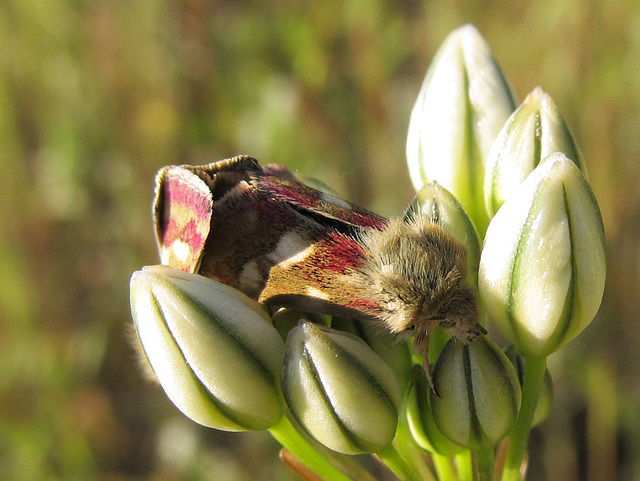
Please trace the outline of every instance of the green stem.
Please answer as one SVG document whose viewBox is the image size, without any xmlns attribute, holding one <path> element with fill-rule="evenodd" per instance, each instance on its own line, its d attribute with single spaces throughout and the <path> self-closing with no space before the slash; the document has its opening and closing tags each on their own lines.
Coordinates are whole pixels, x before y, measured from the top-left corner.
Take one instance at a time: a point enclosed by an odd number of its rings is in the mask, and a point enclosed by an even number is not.
<svg viewBox="0 0 640 481">
<path fill-rule="evenodd" d="M 435 470 L 438 476 L 438 481 L 457 481 L 458 479 L 457 475 L 454 470 L 450 458 L 434 452 L 431 455 Z"/>
<path fill-rule="evenodd" d="M 480 449 L 475 452 L 475 456 L 477 464 L 479 477 L 479 481 L 494 481 L 494 451 L 493 447 L 485 449 Z"/>
<path fill-rule="evenodd" d="M 419 477 L 400 455 L 393 445 L 389 445 L 388 447 L 376 453 L 386 466 L 402 481 L 421 481 Z"/>
<path fill-rule="evenodd" d="M 353 481 L 346 476 L 331 464 L 310 445 L 307 441 L 293 426 L 286 416 L 283 416 L 281 420 L 269 429 L 274 438 L 284 447 L 292 453 L 308 467 L 326 481 Z"/>
<path fill-rule="evenodd" d="M 473 481 L 473 467 L 472 456 L 471 451 L 465 450 L 460 453 L 456 455 L 455 459 L 459 477 L 460 481 Z"/>
<path fill-rule="evenodd" d="M 351 479 L 359 481 L 376 481 L 375 477 L 366 469 L 356 461 L 355 462 L 354 456 L 344 454 L 333 451 L 323 445 L 314 442 L 315 448 L 324 458 L 330 461 L 330 463 Z"/>
<path fill-rule="evenodd" d="M 399 419 L 397 432 L 393 442 L 398 452 L 409 465 L 413 468 L 414 472 L 418 474 L 421 480 L 426 481 L 437 481 L 430 469 L 425 460 L 425 452 L 415 441 L 410 431 L 406 415 L 401 415 Z M 406 409 L 404 406 L 401 412 L 406 413 Z M 437 479 L 444 481 L 440 478 Z"/>
<path fill-rule="evenodd" d="M 520 470 L 525 453 L 529 434 L 533 417 L 537 404 L 546 368 L 546 357 L 542 356 L 529 355 L 525 355 L 523 388 L 522 395 L 522 404 L 514 427 L 510 435 L 510 444 L 501 481 L 520 481 Z"/>
</svg>

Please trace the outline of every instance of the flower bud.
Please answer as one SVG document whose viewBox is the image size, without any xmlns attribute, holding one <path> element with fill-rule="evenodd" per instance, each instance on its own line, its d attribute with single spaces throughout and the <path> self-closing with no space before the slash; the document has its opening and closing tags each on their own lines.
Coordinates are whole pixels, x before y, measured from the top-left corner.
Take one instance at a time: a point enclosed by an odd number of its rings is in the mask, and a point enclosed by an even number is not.
<svg viewBox="0 0 640 481">
<path fill-rule="evenodd" d="M 521 400 L 521 390 L 514 367 L 504 353 L 486 336 L 481 336 L 466 345 L 451 339 L 440 354 L 433 373 L 435 386 L 439 395 L 429 394 L 434 419 L 441 432 L 452 441 L 473 450 L 492 447 L 509 433 L 516 419 Z"/>
<path fill-rule="evenodd" d="M 423 367 L 419 365 L 414 365 L 412 372 L 412 380 L 406 402 L 406 412 L 408 424 L 413 437 L 419 446 L 430 452 L 435 452 L 445 456 L 452 456 L 464 449 L 444 436 L 436 425 L 428 399 L 431 388 L 427 380 Z"/>
<path fill-rule="evenodd" d="M 586 170 L 580 153 L 573 136 L 550 96 L 538 87 L 528 95 L 522 104 L 510 117 L 500 132 L 489 153 L 484 187 L 486 207 L 491 218 L 508 197 L 518 189 L 520 185 L 534 168 L 546 157 L 555 152 L 561 152 L 574 161 L 586 176 Z"/>
<path fill-rule="evenodd" d="M 336 451 L 348 454 L 369 453 L 381 450 L 391 442 L 395 434 L 401 397 L 398 383 L 392 371 L 378 355 L 360 339 L 353 335 L 306 321 L 302 321 L 299 326 L 290 332 L 286 344 L 282 384 L 284 396 L 292 414 L 304 429 L 324 445 Z"/>
<path fill-rule="evenodd" d="M 278 331 L 283 339 L 286 340 L 288 333 L 298 325 L 301 320 L 308 320 L 317 324 L 330 325 L 331 323 L 331 316 L 315 313 L 308 313 L 296 309 L 284 307 L 276 307 L 278 308 L 273 308 L 271 318 L 274 326 Z"/>
<path fill-rule="evenodd" d="M 546 419 L 550 413 L 553 397 L 553 384 L 551 376 L 547 368 L 545 372 L 542 385 L 531 425 L 536 426 Z M 525 356 L 516 349 L 514 345 L 508 344 L 504 350 L 505 353 L 514 366 L 521 386 L 522 387 L 524 380 L 524 372 Z"/>
<path fill-rule="evenodd" d="M 361 339 L 377 354 L 378 354 L 394 372 L 402 391 L 409 381 L 412 363 L 411 356 L 407 342 L 401 340 L 389 333 L 376 328 L 372 323 L 363 321 L 334 317 L 331 326 L 335 329 L 352 333 Z"/>
<path fill-rule="evenodd" d="M 453 31 L 438 50 L 426 76 L 411 115 L 407 141 L 407 157 L 411 178 L 417 191 L 428 181 L 436 180 L 455 195 L 463 205 L 480 230 L 484 232 L 488 220 L 483 204 L 483 187 L 486 158 L 493 142 L 516 105 L 510 89 L 501 70 L 493 56 L 487 43 L 473 26 L 467 25 Z"/>
<path fill-rule="evenodd" d="M 606 270 L 604 229 L 598 205 L 587 181 L 576 165 L 562 154 L 556 153 L 549 156 L 531 173 L 512 197 L 505 202 L 490 224 L 481 256 L 479 276 L 479 290 L 483 303 L 503 335 L 523 353 L 540 356 L 549 355 L 578 335 L 592 320 L 600 305 L 604 289 Z"/>
<path fill-rule="evenodd" d="M 415 215 L 422 215 L 428 220 L 441 226 L 451 236 L 467 248 L 467 275 L 472 286 L 477 288 L 477 276 L 480 254 L 480 242 L 478 233 L 473 223 L 458 200 L 446 189 L 435 181 L 426 184 L 419 190 L 405 213 L 405 219 Z"/>
<path fill-rule="evenodd" d="M 193 274 L 188 274 L 167 266 L 151 266 L 136 272 L 131 277 L 131 309 L 137 334 L 153 370 L 168 397 L 185 415 L 205 426 L 231 431 L 268 429 L 283 416 L 283 405 L 279 385 L 279 374 L 283 357 L 284 343 L 260 305 L 238 291 L 216 281 Z"/>
</svg>

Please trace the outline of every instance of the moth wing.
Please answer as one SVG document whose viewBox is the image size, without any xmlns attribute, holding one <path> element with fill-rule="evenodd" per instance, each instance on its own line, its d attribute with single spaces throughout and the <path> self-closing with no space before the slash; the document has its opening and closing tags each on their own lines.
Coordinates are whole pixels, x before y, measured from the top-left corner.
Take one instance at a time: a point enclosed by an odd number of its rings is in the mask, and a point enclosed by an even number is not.
<svg viewBox="0 0 640 481">
<path fill-rule="evenodd" d="M 366 286 L 359 282 L 360 278 L 354 275 L 365 255 L 363 247 L 356 238 L 333 230 L 325 232 L 306 249 L 297 255 L 276 264 L 271 269 L 266 283 L 257 300 L 264 303 L 295 308 L 303 311 L 363 319 L 372 319 L 378 317 L 383 307 L 374 299 L 369 298 L 366 294 Z"/>
<path fill-rule="evenodd" d="M 315 189 L 297 181 L 286 177 L 270 175 L 259 175 L 254 177 L 257 188 L 271 198 L 284 203 L 294 210 L 310 216 L 318 222 L 342 231 L 346 228 L 360 227 L 382 229 L 388 224 L 386 219 L 357 205 L 344 200 L 328 192 Z"/>
<path fill-rule="evenodd" d="M 199 166 L 184 165 L 180 166 L 168 166 L 160 170 L 156 176 L 156 185 L 153 212 L 157 241 L 161 263 L 172 266 L 187 272 L 194 273 L 198 271 L 204 251 L 205 245 L 210 233 L 214 202 L 243 180 L 248 180 L 250 175 L 256 175 L 263 172 L 256 159 L 248 156 L 238 156 Z"/>
<path fill-rule="evenodd" d="M 209 234 L 212 215 L 213 201 L 212 193 L 207 183 L 191 171 L 179 166 L 169 166 L 160 170 L 156 177 L 156 185 L 153 209 L 157 242 L 162 264 L 168 265 L 190 273 L 195 273 L 199 267 L 205 244 Z"/>
<path fill-rule="evenodd" d="M 350 274 L 358 265 L 363 255 L 357 234 L 364 228 L 383 229 L 387 224 L 386 219 L 326 192 L 309 187 L 297 181 L 286 168 L 272 165 L 263 170 L 254 158 L 236 157 L 202 166 L 166 167 L 159 172 L 154 207 L 156 230 L 162 262 L 184 270 L 211 277 L 241 290 L 251 297 L 265 302 L 293 306 L 312 311 L 344 315 L 375 312 L 378 307 L 360 294 L 359 289 L 348 289 Z"/>
</svg>

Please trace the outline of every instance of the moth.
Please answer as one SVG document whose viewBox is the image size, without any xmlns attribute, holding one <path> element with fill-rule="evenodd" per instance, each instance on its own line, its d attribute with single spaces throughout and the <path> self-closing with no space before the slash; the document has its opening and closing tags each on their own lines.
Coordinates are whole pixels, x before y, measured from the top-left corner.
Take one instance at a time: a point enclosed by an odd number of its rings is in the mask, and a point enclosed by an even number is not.
<svg viewBox="0 0 640 481">
<path fill-rule="evenodd" d="M 262 303 L 295 308 L 299 310 L 371 321 L 392 334 L 410 334 L 429 374 L 427 358 L 430 334 L 438 325 L 449 329 L 453 336 L 465 342 L 487 332 L 477 322 L 477 304 L 473 291 L 466 281 L 466 249 L 438 225 L 415 213 L 406 219 L 387 219 L 328 193 L 310 187 L 300 182 L 285 167 L 274 165 L 262 168 L 253 157 L 239 156 L 200 166 L 168 166 L 158 171 L 153 207 L 157 241 L 162 263 L 211 278 L 236 288 Z"/>
</svg>

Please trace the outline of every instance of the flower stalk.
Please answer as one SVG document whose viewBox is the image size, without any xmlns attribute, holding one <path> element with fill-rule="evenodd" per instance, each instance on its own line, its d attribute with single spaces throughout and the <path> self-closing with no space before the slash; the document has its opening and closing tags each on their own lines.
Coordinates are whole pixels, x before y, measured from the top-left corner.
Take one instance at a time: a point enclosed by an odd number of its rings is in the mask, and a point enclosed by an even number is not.
<svg viewBox="0 0 640 481">
<path fill-rule="evenodd" d="M 435 470 L 438 475 L 438 481 L 456 481 L 458 477 L 453 467 L 451 458 L 437 453 L 432 453 L 431 457 L 434 465 Z"/>
<path fill-rule="evenodd" d="M 291 423 L 285 415 L 276 424 L 269 429 L 272 436 L 286 449 L 298 458 L 310 469 L 323 479 L 330 481 L 351 481 L 351 478 L 345 475 L 330 463 L 325 457 L 315 450 L 296 428 Z"/>
<path fill-rule="evenodd" d="M 407 405 L 410 395 L 405 394 L 404 405 L 402 409 L 402 414 L 399 418 L 398 428 L 393 444 L 399 453 L 405 460 L 409 464 L 413 467 L 414 471 L 418 474 L 421 480 L 426 481 L 434 481 L 439 480 L 444 481 L 441 476 L 435 477 L 425 460 L 424 452 L 420 445 L 416 441 L 411 431 L 410 424 L 407 413 Z M 421 371 L 422 367 L 418 366 Z"/>
<path fill-rule="evenodd" d="M 477 468 L 479 481 L 494 481 L 494 452 L 493 448 L 485 448 L 478 450 L 474 452 Z"/>
<path fill-rule="evenodd" d="M 422 479 L 399 453 L 393 445 L 390 445 L 385 448 L 377 452 L 376 454 L 387 467 L 402 481 L 422 481 Z"/>
<path fill-rule="evenodd" d="M 526 449 L 528 438 L 543 383 L 546 367 L 546 356 L 526 355 L 525 359 L 522 404 L 517 418 L 516 423 L 510 436 L 510 443 L 502 477 L 502 481 L 520 481 L 520 472 Z"/>
<path fill-rule="evenodd" d="M 456 455 L 455 460 L 458 473 L 460 481 L 473 481 L 474 477 L 473 468 L 473 464 L 472 451 L 466 450 Z"/>
</svg>

